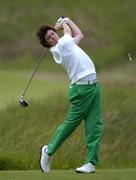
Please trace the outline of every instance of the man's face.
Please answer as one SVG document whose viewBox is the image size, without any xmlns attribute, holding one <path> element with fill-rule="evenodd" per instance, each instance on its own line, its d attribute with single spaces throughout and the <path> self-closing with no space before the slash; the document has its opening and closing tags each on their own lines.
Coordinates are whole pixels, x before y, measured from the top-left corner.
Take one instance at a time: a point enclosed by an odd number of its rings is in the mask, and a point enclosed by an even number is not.
<svg viewBox="0 0 136 180">
<path fill-rule="evenodd" d="M 52 30 L 48 30 L 46 36 L 45 34 L 45 38 L 49 45 L 51 45 L 51 47 L 56 45 L 59 39 L 59 38 L 58 34 L 54 31 Z"/>
</svg>

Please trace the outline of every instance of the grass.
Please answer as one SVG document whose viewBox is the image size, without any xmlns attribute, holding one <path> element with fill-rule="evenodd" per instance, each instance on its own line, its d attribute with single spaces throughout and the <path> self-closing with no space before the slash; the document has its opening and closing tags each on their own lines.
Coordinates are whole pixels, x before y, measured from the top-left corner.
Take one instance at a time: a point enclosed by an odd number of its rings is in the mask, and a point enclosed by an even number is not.
<svg viewBox="0 0 136 180">
<path fill-rule="evenodd" d="M 118 64 L 118 62 L 123 62 L 127 57 L 129 51 L 135 58 L 135 48 L 136 26 L 134 22 L 136 18 L 135 11 L 136 1 L 134 0 L 129 1 L 129 0 L 122 1 L 114 0 L 109 1 L 107 0 L 101 0 L 101 4 L 99 1 L 89 0 L 84 1 L 80 0 L 77 7 L 76 1 L 66 0 L 65 1 L 59 0 L 45 1 L 29 0 L 19 1 L 15 0 L 10 2 L 4 1 L 0 1 L 0 7 L 2 7 L 0 14 L 1 16 L 0 25 L 1 29 L 0 40 L 0 44 L 1 48 L 0 53 L 0 57 L 1 61 L 5 62 L 6 60 L 13 61 L 14 65 L 21 63 L 18 59 L 26 60 L 26 56 L 30 59 L 35 57 L 39 57 L 38 53 L 42 50 L 36 37 L 37 30 L 41 24 L 46 23 L 50 24 L 54 24 L 57 18 L 63 15 L 70 16 L 77 24 L 82 30 L 85 36 L 85 40 L 81 44 L 81 45 L 95 61 L 99 69 L 110 67 L 114 64 Z M 50 57 L 49 53 L 47 57 Z"/>
<path fill-rule="evenodd" d="M 0 109 L 4 108 L 8 106 L 18 104 L 18 101 L 25 88 L 25 87 L 29 80 L 32 73 L 33 72 L 25 71 L 26 72 L 14 71 L 15 70 L 9 71 L 1 70 L 0 73 L 0 79 L 1 83 L 0 94 L 1 101 L 0 105 Z M 59 91 L 60 93 L 61 91 L 65 92 L 67 84 L 68 83 L 64 82 L 65 76 L 66 75 L 58 73 L 54 79 L 54 76 L 50 73 L 45 74 L 43 73 L 37 73 L 34 78 L 26 94 L 26 99 L 28 96 L 28 101 L 29 99 L 33 99 L 37 100 L 40 99 L 45 96 L 48 96 L 48 94 L 53 93 L 55 88 L 57 92 Z M 40 93 L 41 89 L 42 89 L 42 93 Z M 60 82 L 64 81 L 63 82 L 63 83 Z M 10 89 L 10 93 L 9 91 Z"/>
<path fill-rule="evenodd" d="M 0 170 L 25 169 L 29 170 L 38 169 L 39 148 L 43 143 L 47 143 L 56 128 L 64 118 L 68 108 L 67 97 L 67 88 L 69 84 L 60 67 L 55 65 L 49 52 L 47 54 L 45 60 L 47 61 L 41 65 L 38 72 L 27 93 L 25 98 L 29 101 L 30 106 L 26 109 L 22 109 L 18 103 L 19 98 L 23 91 L 26 84 L 30 78 L 31 72 L 41 54 L 41 48 L 35 34 L 39 26 L 44 23 L 54 24 L 56 18 L 66 14 L 71 17 L 81 28 L 85 36 L 85 38 L 81 45 L 85 51 L 89 54 L 100 71 L 100 77 L 103 87 L 103 105 L 105 124 L 105 129 L 102 141 L 101 152 L 102 162 L 99 168 L 126 168 L 135 167 L 136 161 L 135 155 L 136 143 L 136 125 L 135 120 L 136 114 L 135 110 L 136 104 L 136 88 L 135 71 L 136 67 L 135 62 L 135 48 L 136 26 L 135 22 L 136 16 L 135 10 L 136 0 L 127 0 L 123 1 L 113 0 L 104 0 L 100 2 L 93 0 L 79 1 L 77 7 L 77 2 L 72 0 L 53 0 L 39 1 L 35 0 L 13 1 L 0 1 L 1 12 L 0 25 L 1 29 L 0 40 L 0 101 L 1 99 L 0 108 Z M 54 156 L 53 169 L 73 169 L 79 164 L 84 162 L 85 151 L 84 132 L 83 122 Z M 124 175 L 122 170 L 109 170 L 105 178 L 114 173 L 113 178 L 119 179 L 121 173 L 122 179 L 128 178 L 130 170 L 126 170 Z M 29 178 L 38 176 L 45 177 L 40 172 L 29 171 L 28 173 L 21 171 L 30 177 Z M 53 171 L 54 176 L 68 174 L 74 172 L 68 171 Z M 91 175 L 92 178 L 99 176 L 103 177 L 105 171 L 98 171 L 98 175 Z M 132 61 L 130 62 L 128 58 L 128 52 L 131 53 Z M 19 173 L 14 171 L 9 173 L 12 179 L 12 173 L 18 174 Z M 7 172 L 1 172 L 0 175 L 8 174 Z M 76 175 L 75 179 L 83 176 Z"/>
<path fill-rule="evenodd" d="M 52 171 L 51 173 L 47 174 L 42 174 L 41 172 L 37 171 L 4 171 L 0 172 L 0 179 L 3 180 L 38 180 L 45 180 L 43 179 L 50 180 L 58 180 L 63 179 L 67 180 L 71 179 L 76 180 L 82 180 L 83 178 L 87 180 L 110 180 L 108 179 L 113 180 L 135 180 L 136 178 L 136 169 L 115 169 L 111 170 L 107 169 L 109 170 L 98 170 L 97 173 L 91 174 L 78 174 L 71 170 L 66 170 Z"/>
<path fill-rule="evenodd" d="M 26 97 L 29 102 L 30 107 L 24 109 L 19 106 L 18 101 L 24 87 L 24 85 L 28 80 L 30 73 L 15 71 L 0 71 L 0 82 L 1 80 L 0 97 L 2 100 L 0 106 L 0 144 L 3 144 L 0 148 L 0 170 L 9 169 L 38 169 L 39 167 L 38 161 L 39 157 L 39 150 L 42 145 L 49 142 L 50 138 L 57 127 L 63 120 L 67 112 L 68 105 L 67 96 L 67 92 L 68 82 L 65 81 L 65 74 L 41 73 L 39 72 L 32 83 Z M 134 100 L 136 98 L 134 73 L 135 65 L 132 61 L 133 65 L 131 64 L 105 72 L 100 75 L 103 88 L 103 107 L 105 123 L 105 131 L 102 139 L 101 154 L 101 163 L 99 168 L 130 168 L 135 167 L 135 151 L 136 145 L 135 141 L 136 133 L 135 129 L 136 127 L 135 120 L 136 114 L 135 110 L 136 104 Z M 53 160 L 52 169 L 72 169 L 84 162 L 85 153 L 84 130 L 83 122 L 77 129 L 55 154 Z M 124 72 L 126 72 L 124 76 Z"/>
</svg>

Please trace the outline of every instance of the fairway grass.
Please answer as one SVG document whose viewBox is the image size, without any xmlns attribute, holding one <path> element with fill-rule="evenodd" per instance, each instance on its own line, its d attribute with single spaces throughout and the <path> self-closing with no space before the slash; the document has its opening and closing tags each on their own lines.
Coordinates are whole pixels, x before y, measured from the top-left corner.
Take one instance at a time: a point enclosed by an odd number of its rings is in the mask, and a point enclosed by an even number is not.
<svg viewBox="0 0 136 180">
<path fill-rule="evenodd" d="M 24 90 L 31 76 L 32 72 L 6 71 L 4 71 L 0 70 L 0 83 L 1 81 L 0 90 L 0 99 L 1 101 L 0 106 L 0 110 L 6 108 L 12 104 L 13 105 L 18 105 L 18 101 Z M 55 74 L 55 78 L 54 79 L 54 74 L 48 73 L 47 74 L 43 73 L 37 73 L 34 78 L 34 79 L 31 83 L 27 91 L 26 96 L 27 100 L 31 99 L 38 100 L 49 95 L 50 93 L 54 93 L 55 89 L 57 91 L 65 92 L 66 91 L 68 82 L 64 81 L 65 75 L 61 74 Z M 42 94 L 41 92 L 42 89 Z"/>
<path fill-rule="evenodd" d="M 84 180 L 82 179 L 89 180 L 135 180 L 136 178 L 136 169 L 108 169 L 104 170 L 97 170 L 97 173 L 89 174 L 78 174 L 73 171 L 74 170 L 54 170 L 47 174 L 44 174 L 40 171 L 1 171 L 0 174 L 0 180 L 45 180 L 43 179 L 50 180 L 61 180 L 59 179 L 66 180 Z"/>
</svg>

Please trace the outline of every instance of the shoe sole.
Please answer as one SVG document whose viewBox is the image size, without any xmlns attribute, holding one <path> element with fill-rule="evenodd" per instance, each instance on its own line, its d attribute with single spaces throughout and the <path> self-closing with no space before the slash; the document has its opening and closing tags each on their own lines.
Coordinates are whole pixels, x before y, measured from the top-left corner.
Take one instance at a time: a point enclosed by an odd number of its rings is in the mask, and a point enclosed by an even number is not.
<svg viewBox="0 0 136 180">
<path fill-rule="evenodd" d="M 40 149 L 40 153 L 39 162 L 40 168 L 43 174 L 44 173 L 45 173 L 43 170 L 41 166 L 41 161 L 42 153 L 42 149 L 44 145 L 42 145 Z"/>
<path fill-rule="evenodd" d="M 83 172 L 76 170 L 74 171 L 77 173 L 82 174 L 86 174 L 95 173 L 95 171 L 91 172 Z"/>
</svg>

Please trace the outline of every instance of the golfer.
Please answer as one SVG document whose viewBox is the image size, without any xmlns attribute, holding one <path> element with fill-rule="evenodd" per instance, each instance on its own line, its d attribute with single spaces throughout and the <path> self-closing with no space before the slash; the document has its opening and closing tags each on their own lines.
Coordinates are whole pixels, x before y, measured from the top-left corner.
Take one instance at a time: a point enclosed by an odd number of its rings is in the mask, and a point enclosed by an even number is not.
<svg viewBox="0 0 136 180">
<path fill-rule="evenodd" d="M 99 149 L 101 137 L 103 129 L 103 122 L 101 110 L 101 98 L 100 87 L 99 83 L 97 79 L 96 72 L 94 64 L 88 55 L 78 46 L 81 41 L 84 37 L 81 31 L 77 26 L 70 18 L 66 18 L 62 17 L 57 22 L 54 27 L 50 26 L 42 25 L 37 33 L 39 39 L 41 44 L 45 47 L 49 48 L 53 56 L 56 63 L 62 65 L 67 72 L 70 80 L 69 95 L 69 101 L 70 105 L 68 113 L 63 123 L 59 126 L 48 144 L 49 145 L 44 145 L 41 149 L 41 156 L 40 163 L 42 171 L 45 173 L 50 171 L 50 164 L 52 156 L 60 146 L 72 133 L 81 122 L 84 121 L 85 129 L 86 151 L 86 158 L 84 164 L 80 167 L 76 167 L 76 172 L 85 173 L 91 173 L 95 172 L 95 165 L 97 165 L 99 161 Z M 63 37 L 59 37 L 57 33 L 61 29 L 63 33 Z"/>
</svg>

